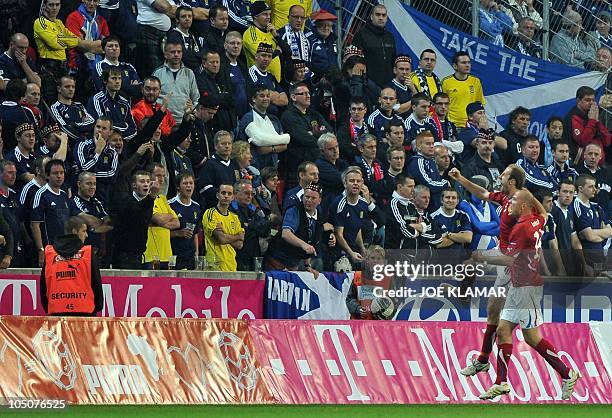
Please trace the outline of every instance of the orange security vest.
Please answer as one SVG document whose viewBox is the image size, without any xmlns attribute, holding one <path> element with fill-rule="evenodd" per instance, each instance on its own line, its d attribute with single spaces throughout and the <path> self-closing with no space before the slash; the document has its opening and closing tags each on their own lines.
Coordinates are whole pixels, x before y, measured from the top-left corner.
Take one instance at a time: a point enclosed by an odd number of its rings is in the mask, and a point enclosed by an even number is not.
<svg viewBox="0 0 612 418">
<path fill-rule="evenodd" d="M 391 277 L 386 276 L 381 280 L 377 281 L 370 278 L 366 278 L 362 271 L 354 271 L 353 282 L 357 291 L 357 300 L 360 306 L 368 308 L 368 312 L 373 299 L 377 296 L 374 295 L 374 288 L 379 287 L 385 290 L 389 290 L 391 283 Z M 371 313 L 369 313 L 367 319 L 372 319 Z"/>
<path fill-rule="evenodd" d="M 91 245 L 84 246 L 70 258 L 64 258 L 57 253 L 51 244 L 45 247 L 45 279 L 47 288 L 48 314 L 69 313 L 93 313 L 95 306 L 94 295 L 91 283 L 91 266 L 92 254 Z"/>
</svg>

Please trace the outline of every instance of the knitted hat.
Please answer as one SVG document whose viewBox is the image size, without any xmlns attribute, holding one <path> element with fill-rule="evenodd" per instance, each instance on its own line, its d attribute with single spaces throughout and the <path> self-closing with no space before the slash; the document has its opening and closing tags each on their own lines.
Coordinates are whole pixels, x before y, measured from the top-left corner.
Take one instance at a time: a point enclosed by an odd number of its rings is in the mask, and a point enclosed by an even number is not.
<svg viewBox="0 0 612 418">
<path fill-rule="evenodd" d="M 343 65 L 350 57 L 356 56 L 363 59 L 364 57 L 363 51 L 357 47 L 352 45 L 346 47 L 343 54 L 342 61 Z"/>
<path fill-rule="evenodd" d="M 60 132 L 61 130 L 60 126 L 56 123 L 52 123 L 52 124 L 47 125 L 41 129 L 41 136 L 46 137 L 51 134 L 56 132 Z"/>
<path fill-rule="evenodd" d="M 494 140 L 495 136 L 495 131 L 492 129 L 480 129 L 478 132 L 477 136 L 477 140 L 483 139 L 488 140 Z"/>
<path fill-rule="evenodd" d="M 302 60 L 298 59 L 293 59 L 292 61 L 293 65 L 293 69 L 296 70 L 306 68 L 306 62 Z"/>
<path fill-rule="evenodd" d="M 401 62 L 406 62 L 411 64 L 411 57 L 407 55 L 400 55 L 396 57 L 394 63 L 395 65 Z"/>
<path fill-rule="evenodd" d="M 272 54 L 274 53 L 274 49 L 272 45 L 265 43 L 261 42 L 258 46 L 256 52 L 257 53 L 268 53 Z"/>
<path fill-rule="evenodd" d="M 320 194 L 321 193 L 321 189 L 318 183 L 313 183 L 315 182 L 311 183 L 305 187 L 304 186 L 304 191 L 309 190 L 315 191 L 316 192 Z"/>
<path fill-rule="evenodd" d="M 33 125 L 29 123 L 24 123 L 19 125 L 18 125 L 15 130 L 15 135 L 19 135 L 25 131 L 30 130 L 34 131 L 35 129 Z"/>
</svg>

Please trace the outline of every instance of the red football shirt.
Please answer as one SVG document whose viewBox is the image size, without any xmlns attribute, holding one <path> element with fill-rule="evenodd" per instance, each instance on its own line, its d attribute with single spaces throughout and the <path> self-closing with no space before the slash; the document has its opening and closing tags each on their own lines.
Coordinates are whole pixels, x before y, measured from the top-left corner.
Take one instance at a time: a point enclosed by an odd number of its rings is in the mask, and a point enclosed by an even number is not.
<svg viewBox="0 0 612 418">
<path fill-rule="evenodd" d="M 501 206 L 500 223 L 500 242 L 499 246 L 502 253 L 506 254 L 509 245 L 511 232 L 518 219 L 510 215 L 511 197 L 502 192 L 491 192 L 489 195 L 489 201 L 497 203 Z"/>
<path fill-rule="evenodd" d="M 543 286 L 543 278 L 538 274 L 540 258 L 541 240 L 544 231 L 545 221 L 543 217 L 538 214 L 530 214 L 520 218 L 512 230 L 509 245 L 507 251 L 507 255 L 514 257 L 514 261 L 510 269 L 511 280 L 514 287 L 535 286 Z"/>
</svg>

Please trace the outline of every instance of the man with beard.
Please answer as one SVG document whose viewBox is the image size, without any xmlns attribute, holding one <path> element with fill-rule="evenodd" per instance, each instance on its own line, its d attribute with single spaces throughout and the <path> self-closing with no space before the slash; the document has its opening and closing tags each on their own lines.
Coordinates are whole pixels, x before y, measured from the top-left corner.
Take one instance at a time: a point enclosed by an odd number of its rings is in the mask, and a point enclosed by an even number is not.
<svg viewBox="0 0 612 418">
<path fill-rule="evenodd" d="M 68 137 L 61 129 L 59 125 L 55 124 L 51 124 L 44 127 L 41 132 L 43 143 L 37 147 L 34 153 L 37 158 L 39 157 L 48 156 L 55 159 L 59 159 L 65 162 L 68 148 Z"/>
<path fill-rule="evenodd" d="M 142 88 L 142 99 L 132 106 L 131 112 L 138 129 L 141 130 L 142 128 L 141 124 L 143 119 L 152 117 L 155 112 L 161 108 L 161 106 L 158 102 L 161 90 L 161 82 L 156 76 L 150 76 L 145 79 Z M 165 110 L 165 115 L 160 126 L 162 135 L 166 136 L 170 135 L 172 128 L 177 124 L 169 110 Z"/>
</svg>

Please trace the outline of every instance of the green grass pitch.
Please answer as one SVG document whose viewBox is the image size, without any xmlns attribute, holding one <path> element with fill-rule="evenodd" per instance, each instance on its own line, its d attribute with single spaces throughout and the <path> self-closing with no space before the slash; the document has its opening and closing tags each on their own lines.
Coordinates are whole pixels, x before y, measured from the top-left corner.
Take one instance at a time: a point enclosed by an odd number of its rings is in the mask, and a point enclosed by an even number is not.
<svg viewBox="0 0 612 418">
<path fill-rule="evenodd" d="M 216 406 L 218 405 L 182 406 L 130 405 L 126 406 L 72 406 L 65 410 L 41 410 L 33 411 L 0 409 L 0 417 L 67 417 L 110 418 L 114 417 L 127 418 L 151 418 L 155 417 L 184 418 L 208 417 L 215 418 L 258 418 L 271 417 L 294 418 L 316 418 L 339 417 L 362 418 L 392 418 L 397 417 L 408 418 L 417 417 L 436 418 L 440 417 L 459 418 L 478 418 L 482 417 L 499 418 L 569 418 L 612 417 L 612 407 L 608 405 L 497 405 L 493 404 L 475 405 L 321 405 L 299 406 L 264 405 Z"/>
</svg>

